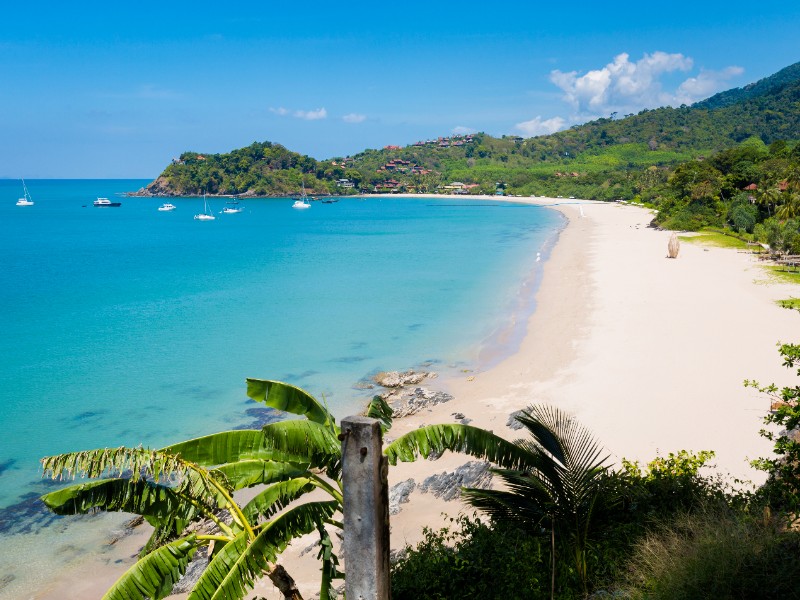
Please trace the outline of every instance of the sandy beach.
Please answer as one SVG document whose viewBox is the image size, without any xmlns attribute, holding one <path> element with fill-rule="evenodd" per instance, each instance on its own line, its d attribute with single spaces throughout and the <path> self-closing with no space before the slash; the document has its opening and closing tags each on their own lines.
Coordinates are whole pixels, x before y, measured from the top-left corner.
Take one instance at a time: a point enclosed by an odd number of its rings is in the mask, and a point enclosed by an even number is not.
<svg viewBox="0 0 800 600">
<path fill-rule="evenodd" d="M 646 227 L 653 216 L 643 208 L 620 204 L 514 197 L 514 201 L 535 202 L 563 212 L 569 222 L 545 263 L 541 281 L 534 285 L 536 309 L 526 325 L 527 332 L 518 349 L 502 361 L 448 378 L 440 378 L 426 384 L 452 393 L 455 399 L 394 423 L 389 439 L 427 423 L 455 422 L 454 413 L 461 413 L 474 424 L 514 440 L 520 434 L 506 426 L 511 413 L 532 403 L 552 403 L 575 414 L 606 447 L 614 463 L 623 458 L 644 461 L 679 450 L 715 450 L 717 469 L 738 479 L 760 481 L 759 474 L 748 466 L 747 460 L 769 454 L 769 444 L 757 435 L 769 401 L 741 384 L 745 378 L 781 384 L 793 381 L 791 372 L 782 367 L 775 343 L 798 340 L 800 314 L 777 307 L 774 300 L 800 295 L 800 286 L 772 282 L 754 256 L 733 250 L 683 243 L 678 259 L 665 258 L 670 233 Z M 391 521 L 393 549 L 421 540 L 423 526 L 441 527 L 444 513 L 454 516 L 464 508 L 459 501 L 447 502 L 415 489 Z M 319 574 L 315 548 L 300 556 L 315 540 L 310 536 L 293 544 L 281 561 L 297 581 L 303 595 L 310 599 L 318 590 Z M 418 485 L 428 475 L 452 470 L 471 459 L 450 453 L 437 461 L 419 461 L 390 469 L 390 486 L 411 479 Z M 36 598 L 63 598 L 66 587 L 72 598 L 99 596 L 115 578 L 109 574 L 92 581 L 66 582 Z M 262 582 L 252 596 L 281 597 L 269 582 Z M 125 540 L 125 549 L 134 547 L 138 533 Z"/>
<path fill-rule="evenodd" d="M 781 366 L 776 342 L 796 340 L 800 329 L 800 314 L 776 306 L 776 300 L 800 295 L 800 287 L 771 280 L 755 256 L 734 250 L 682 243 L 678 259 L 666 258 L 669 232 L 650 229 L 651 211 L 631 205 L 547 199 L 512 199 L 554 206 L 570 220 L 547 261 L 536 297 L 536 310 L 527 323 L 527 333 L 518 350 L 495 366 L 437 383 L 455 396 L 453 401 L 395 422 L 389 439 L 425 424 L 454 422 L 453 413 L 461 413 L 474 424 L 514 440 L 520 433 L 507 427 L 509 414 L 532 403 L 552 403 L 575 414 L 605 446 L 615 464 L 623 458 L 643 462 L 681 450 L 714 450 L 716 470 L 732 479 L 760 482 L 763 475 L 750 467 L 747 460 L 769 454 L 770 444 L 757 435 L 770 402 L 753 390 L 742 386 L 745 378 L 781 384 L 792 382 L 792 373 Z M 421 540 L 423 526 L 438 527 L 466 508 L 459 501 L 447 502 L 415 489 L 390 522 L 393 549 Z M 401 464 L 390 469 L 390 486 L 412 479 L 419 484 L 429 475 L 452 470 L 471 458 L 448 453 L 438 460 Z M 307 597 L 317 592 L 318 566 L 289 553 L 284 560 Z"/>
</svg>

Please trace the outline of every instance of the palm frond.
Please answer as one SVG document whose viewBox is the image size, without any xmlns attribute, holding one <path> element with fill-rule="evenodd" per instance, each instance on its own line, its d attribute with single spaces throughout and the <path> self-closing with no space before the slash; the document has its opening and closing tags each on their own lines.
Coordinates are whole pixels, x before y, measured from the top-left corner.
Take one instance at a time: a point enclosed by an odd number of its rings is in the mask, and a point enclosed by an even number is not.
<svg viewBox="0 0 800 600">
<path fill-rule="evenodd" d="M 388 445 L 384 450 L 390 464 L 395 465 L 397 461 L 412 462 L 419 456 L 426 458 L 433 452 L 441 452 L 445 450 L 465 453 L 507 468 L 524 468 L 534 458 L 526 450 L 488 431 L 467 425 L 453 424 L 441 424 L 425 426 L 403 435 Z"/>
<path fill-rule="evenodd" d="M 312 532 L 321 523 L 332 516 L 337 509 L 338 502 L 317 502 L 303 504 L 287 511 L 268 523 L 248 546 L 243 535 L 238 536 L 233 542 L 229 542 L 213 559 L 189 596 L 189 600 L 228 600 L 241 599 L 253 586 L 255 580 L 263 575 L 276 560 L 293 538 Z"/>
<path fill-rule="evenodd" d="M 250 398 L 273 408 L 294 414 L 304 416 L 311 421 L 324 425 L 332 426 L 334 422 L 333 417 L 328 410 L 307 392 L 295 386 L 278 381 L 247 378 L 247 394 Z"/>
<path fill-rule="evenodd" d="M 256 496 L 241 509 L 243 513 L 250 523 L 255 524 L 261 519 L 268 519 L 273 515 L 301 496 L 317 488 L 311 479 L 298 477 L 289 481 L 277 483 L 268 487 Z"/>
<path fill-rule="evenodd" d="M 253 459 L 240 461 L 221 465 L 212 470 L 211 474 L 218 474 L 227 481 L 232 490 L 236 490 L 256 485 L 269 484 L 287 480 L 308 473 L 308 464 L 285 462 L 278 462 L 270 460 Z"/>
<path fill-rule="evenodd" d="M 139 561 L 126 571 L 104 595 L 102 600 L 134 600 L 148 598 L 154 600 L 159 600 L 170 594 L 174 585 L 185 572 L 188 563 L 194 554 L 198 546 L 195 536 L 193 534 L 187 537 L 170 543 L 155 550 Z"/>
</svg>

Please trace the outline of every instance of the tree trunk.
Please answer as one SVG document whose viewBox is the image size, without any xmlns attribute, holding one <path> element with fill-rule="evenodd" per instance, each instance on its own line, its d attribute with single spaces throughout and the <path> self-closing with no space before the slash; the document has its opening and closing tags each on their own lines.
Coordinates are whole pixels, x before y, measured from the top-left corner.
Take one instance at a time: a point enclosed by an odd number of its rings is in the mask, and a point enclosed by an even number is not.
<svg viewBox="0 0 800 600">
<path fill-rule="evenodd" d="M 285 600 L 303 600 L 302 596 L 298 590 L 293 579 L 281 565 L 275 565 L 272 570 L 268 573 L 268 576 L 273 583 L 280 591 L 282 593 Z"/>
</svg>

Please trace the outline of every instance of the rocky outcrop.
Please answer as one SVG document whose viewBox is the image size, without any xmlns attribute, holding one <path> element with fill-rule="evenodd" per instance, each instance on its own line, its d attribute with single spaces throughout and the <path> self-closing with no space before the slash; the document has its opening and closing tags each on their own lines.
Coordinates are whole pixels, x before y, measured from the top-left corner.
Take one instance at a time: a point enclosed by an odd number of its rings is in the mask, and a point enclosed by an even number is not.
<svg viewBox="0 0 800 600">
<path fill-rule="evenodd" d="M 479 461 L 472 461 L 462 465 L 452 472 L 445 472 L 427 477 L 419 487 L 420 491 L 424 493 L 430 493 L 447 501 L 455 500 L 460 497 L 461 487 L 467 487 L 485 489 L 491 487 L 492 476 L 489 471 L 491 463 Z"/>
<path fill-rule="evenodd" d="M 524 414 L 522 410 L 517 410 L 510 414 L 506 424 L 510 429 L 515 430 L 523 429 L 524 425 L 515 418 Z"/>
<path fill-rule="evenodd" d="M 400 504 L 409 502 L 409 497 L 415 488 L 416 487 L 414 479 L 408 479 L 391 487 L 389 491 L 389 511 L 390 515 L 397 515 L 401 510 Z"/>
<path fill-rule="evenodd" d="M 140 190 L 127 194 L 130 196 L 149 197 L 158 196 L 175 196 L 179 195 L 171 186 L 168 180 L 165 177 L 161 176 Z"/>
<path fill-rule="evenodd" d="M 420 387 L 417 387 L 411 390 L 405 389 L 395 390 L 381 395 L 392 408 L 394 418 L 402 418 L 419 412 L 424 409 L 440 404 L 448 402 L 453 399 L 452 395 L 442 391 L 438 391 Z"/>
<path fill-rule="evenodd" d="M 435 378 L 437 375 L 431 372 L 418 372 L 411 370 L 403 372 L 394 371 L 386 372 L 381 372 L 375 375 L 372 379 L 379 385 L 388 388 L 397 388 L 409 385 L 417 385 L 427 378 Z"/>
</svg>

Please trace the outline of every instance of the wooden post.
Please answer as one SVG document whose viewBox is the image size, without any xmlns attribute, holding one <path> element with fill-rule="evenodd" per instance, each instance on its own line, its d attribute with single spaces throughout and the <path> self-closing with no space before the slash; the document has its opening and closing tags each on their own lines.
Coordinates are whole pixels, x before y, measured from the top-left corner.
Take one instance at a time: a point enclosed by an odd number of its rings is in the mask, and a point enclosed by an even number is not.
<svg viewBox="0 0 800 600">
<path fill-rule="evenodd" d="M 354 416 L 343 419 L 341 426 L 342 434 L 342 461 L 344 531 L 345 587 L 347 600 L 390 600 L 389 568 L 389 520 L 388 497 L 388 463 L 382 452 L 382 434 L 378 420 L 364 417 Z"/>
</svg>

